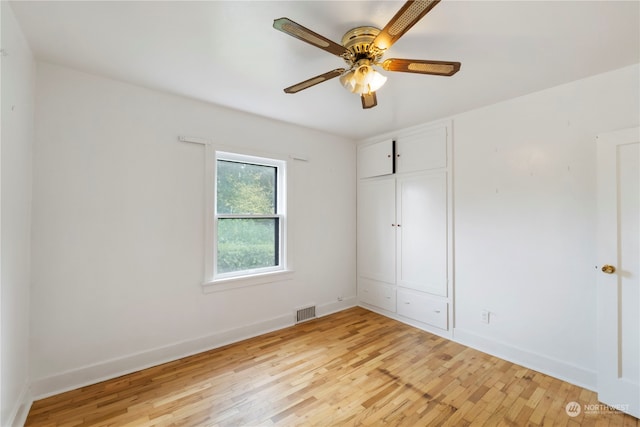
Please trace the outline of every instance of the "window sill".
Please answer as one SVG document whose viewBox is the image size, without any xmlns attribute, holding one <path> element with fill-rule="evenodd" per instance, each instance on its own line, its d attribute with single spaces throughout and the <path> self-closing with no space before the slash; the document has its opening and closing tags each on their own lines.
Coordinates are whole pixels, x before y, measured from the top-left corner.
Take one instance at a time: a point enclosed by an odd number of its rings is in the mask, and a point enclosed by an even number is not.
<svg viewBox="0 0 640 427">
<path fill-rule="evenodd" d="M 293 279 L 294 270 L 287 270 L 285 271 L 281 271 L 265 273 L 248 276 L 228 278 L 209 281 L 202 283 L 203 293 L 211 293 L 218 292 L 245 287 L 253 286 L 275 282 L 289 280 Z"/>
</svg>

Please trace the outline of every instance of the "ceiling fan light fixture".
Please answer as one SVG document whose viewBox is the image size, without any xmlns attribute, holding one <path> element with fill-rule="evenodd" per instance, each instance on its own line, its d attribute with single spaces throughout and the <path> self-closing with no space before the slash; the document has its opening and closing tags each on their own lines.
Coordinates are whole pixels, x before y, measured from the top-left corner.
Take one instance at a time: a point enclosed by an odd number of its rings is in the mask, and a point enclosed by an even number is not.
<svg viewBox="0 0 640 427">
<path fill-rule="evenodd" d="M 383 86 L 387 79 L 386 77 L 375 70 L 368 60 L 359 63 L 341 76 L 340 79 L 341 84 L 348 90 L 353 93 L 361 95 L 375 92 Z"/>
<path fill-rule="evenodd" d="M 284 93 L 295 93 L 339 76 L 340 83 L 350 92 L 360 95 L 363 109 L 374 108 L 377 104 L 376 92 L 384 85 L 387 79 L 374 68 L 379 67 L 386 71 L 414 73 L 426 75 L 451 76 L 460 70 L 461 62 L 391 58 L 383 61 L 384 54 L 391 46 L 442 0 L 405 0 L 404 4 L 382 30 L 371 26 L 361 26 L 353 28 L 345 33 L 342 39 L 342 44 L 338 44 L 287 18 L 274 19 L 274 28 L 341 58 L 346 62 L 347 68 L 339 68 L 304 81 L 284 89 Z"/>
</svg>

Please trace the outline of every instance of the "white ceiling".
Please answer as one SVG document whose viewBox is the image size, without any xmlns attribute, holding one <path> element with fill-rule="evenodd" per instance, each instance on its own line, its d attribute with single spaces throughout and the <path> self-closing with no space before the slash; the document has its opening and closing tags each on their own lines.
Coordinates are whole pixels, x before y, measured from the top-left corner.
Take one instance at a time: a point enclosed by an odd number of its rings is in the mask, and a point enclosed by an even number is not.
<svg viewBox="0 0 640 427">
<path fill-rule="evenodd" d="M 443 0 L 392 47 L 384 57 L 461 61 L 461 71 L 452 77 L 383 72 L 389 80 L 378 93 L 378 107 L 362 111 L 359 97 L 344 90 L 337 78 L 295 94 L 284 94 L 283 88 L 344 65 L 344 60 L 271 28 L 274 18 L 287 17 L 339 43 L 344 33 L 355 26 L 370 25 L 382 28 L 402 5 L 404 1 L 144 1 L 140 2 L 96 1 L 12 1 L 13 10 L 37 58 L 81 70 L 349 137 L 361 138 L 441 118 L 574 80 L 640 62 L 640 1 L 471 1 Z"/>
</svg>

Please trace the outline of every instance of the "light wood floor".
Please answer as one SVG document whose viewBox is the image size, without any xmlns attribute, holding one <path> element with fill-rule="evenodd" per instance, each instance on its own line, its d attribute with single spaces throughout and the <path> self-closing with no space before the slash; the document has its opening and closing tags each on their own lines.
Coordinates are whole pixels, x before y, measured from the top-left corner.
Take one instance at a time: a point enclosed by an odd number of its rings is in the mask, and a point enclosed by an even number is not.
<svg viewBox="0 0 640 427">
<path fill-rule="evenodd" d="M 26 426 L 243 426 L 247 425 L 318 426 L 385 425 L 420 426 L 488 426 L 567 425 L 639 426 L 638 419 L 602 409 L 586 414 L 585 405 L 598 405 L 595 393 L 438 337 L 360 308 L 354 308 L 333 315 L 238 343 L 35 402 L 29 414 Z M 565 409 L 572 400 L 583 410 L 575 417 L 569 417 Z"/>
</svg>

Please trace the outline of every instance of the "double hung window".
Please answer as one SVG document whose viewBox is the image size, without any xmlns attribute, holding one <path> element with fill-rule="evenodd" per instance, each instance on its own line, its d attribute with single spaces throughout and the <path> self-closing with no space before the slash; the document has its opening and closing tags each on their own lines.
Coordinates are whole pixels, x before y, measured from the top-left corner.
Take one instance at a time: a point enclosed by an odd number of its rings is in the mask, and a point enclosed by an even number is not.
<svg viewBox="0 0 640 427">
<path fill-rule="evenodd" d="M 215 165 L 215 184 L 214 251 L 214 280 L 256 275 L 285 269 L 284 245 L 285 241 L 285 162 L 280 160 L 222 152 L 216 152 Z"/>
</svg>

